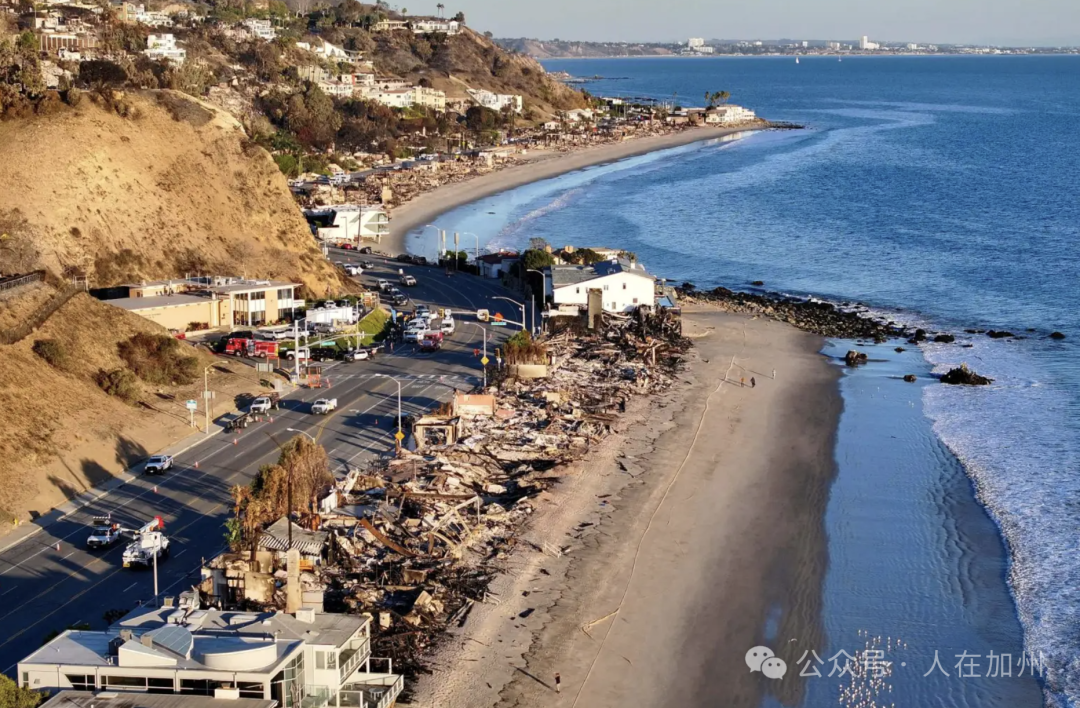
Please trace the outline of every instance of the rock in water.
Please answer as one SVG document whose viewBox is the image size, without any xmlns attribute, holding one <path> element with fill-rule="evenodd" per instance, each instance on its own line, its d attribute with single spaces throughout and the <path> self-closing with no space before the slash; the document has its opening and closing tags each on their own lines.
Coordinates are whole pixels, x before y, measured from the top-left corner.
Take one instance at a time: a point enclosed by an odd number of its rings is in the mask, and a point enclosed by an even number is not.
<svg viewBox="0 0 1080 708">
<path fill-rule="evenodd" d="M 764 282 L 760 280 L 754 280 L 756 281 L 752 281 L 751 285 L 756 287 L 760 287 L 764 285 Z"/>
<path fill-rule="evenodd" d="M 926 339 L 926 331 L 920 328 L 915 330 L 915 334 L 907 341 L 912 344 L 918 344 Z"/>
<path fill-rule="evenodd" d="M 916 375 L 910 374 L 903 376 L 903 380 L 906 382 L 916 382 L 917 378 Z"/>
<path fill-rule="evenodd" d="M 1065 339 L 1066 335 L 1058 331 L 1054 331 L 1049 335 L 1051 339 L 1060 340 Z"/>
<path fill-rule="evenodd" d="M 1000 331 L 990 330 L 985 333 L 991 338 L 996 339 L 1004 338 L 1013 337 L 1016 335 L 1008 331 Z"/>
<path fill-rule="evenodd" d="M 952 343 L 955 341 L 955 337 L 950 334 L 939 334 L 935 336 L 933 341 L 937 343 Z"/>
<path fill-rule="evenodd" d="M 893 350 L 897 353 L 901 353 L 905 351 L 907 351 L 902 347 L 897 347 Z"/>
<path fill-rule="evenodd" d="M 966 364 L 961 364 L 961 366 L 953 369 L 941 377 L 942 383 L 958 385 L 988 385 L 992 383 L 992 379 L 982 376 L 969 369 Z"/>
<path fill-rule="evenodd" d="M 868 358 L 866 354 L 855 350 L 849 350 L 844 358 L 845 362 L 848 366 L 855 366 L 866 363 Z"/>
</svg>

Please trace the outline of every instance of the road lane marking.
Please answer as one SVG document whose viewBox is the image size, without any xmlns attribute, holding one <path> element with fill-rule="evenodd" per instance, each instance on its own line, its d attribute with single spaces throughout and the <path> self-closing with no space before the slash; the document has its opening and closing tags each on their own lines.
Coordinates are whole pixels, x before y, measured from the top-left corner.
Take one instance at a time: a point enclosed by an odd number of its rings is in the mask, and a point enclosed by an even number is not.
<svg viewBox="0 0 1080 708">
<path fill-rule="evenodd" d="M 136 586 L 139 582 L 137 580 L 130 585 L 122 591 L 126 593 Z"/>
</svg>

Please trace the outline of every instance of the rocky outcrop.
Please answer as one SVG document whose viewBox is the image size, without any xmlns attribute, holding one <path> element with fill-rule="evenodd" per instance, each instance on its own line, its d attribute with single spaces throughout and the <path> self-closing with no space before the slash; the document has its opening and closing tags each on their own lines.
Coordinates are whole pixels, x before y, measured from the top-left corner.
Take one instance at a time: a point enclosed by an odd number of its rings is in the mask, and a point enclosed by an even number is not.
<svg viewBox="0 0 1080 708">
<path fill-rule="evenodd" d="M 903 380 L 906 382 L 916 382 L 917 378 L 916 375 L 910 374 L 903 376 Z"/>
<path fill-rule="evenodd" d="M 895 347 L 894 351 L 897 353 L 901 353 L 907 350 L 904 349 L 906 348 L 901 347 L 897 346 L 899 347 Z"/>
<path fill-rule="evenodd" d="M 955 336 L 948 334 L 939 334 L 934 337 L 933 341 L 937 343 L 951 343 L 955 342 Z"/>
<path fill-rule="evenodd" d="M 827 337 L 847 339 L 863 339 L 880 342 L 893 338 L 910 336 L 907 331 L 893 324 L 876 321 L 849 310 L 840 310 L 830 303 L 806 301 L 774 294 L 746 293 L 734 291 L 721 287 L 706 291 L 699 290 L 690 283 L 684 283 L 677 291 L 682 305 L 691 306 L 697 303 L 715 305 L 728 312 L 756 315 L 787 323 L 807 331 Z"/>
<path fill-rule="evenodd" d="M 908 341 L 913 344 L 917 344 L 927 339 L 926 331 L 920 328 L 916 329 L 914 333 Z"/>
<path fill-rule="evenodd" d="M 1048 336 L 1052 339 L 1057 340 L 1062 340 L 1066 338 L 1066 335 L 1058 331 L 1054 331 Z"/>
<path fill-rule="evenodd" d="M 1007 338 L 1016 336 L 1013 333 L 1008 331 L 1000 331 L 990 330 L 986 332 L 988 337 L 995 339 Z"/>
<path fill-rule="evenodd" d="M 849 350 L 844 358 L 846 365 L 851 366 L 856 366 L 867 363 L 868 358 L 865 353 L 854 350 Z"/>
<path fill-rule="evenodd" d="M 966 364 L 961 364 L 961 366 L 951 370 L 941 377 L 941 383 L 957 385 L 988 385 L 994 380 L 980 375 L 968 368 Z"/>
</svg>

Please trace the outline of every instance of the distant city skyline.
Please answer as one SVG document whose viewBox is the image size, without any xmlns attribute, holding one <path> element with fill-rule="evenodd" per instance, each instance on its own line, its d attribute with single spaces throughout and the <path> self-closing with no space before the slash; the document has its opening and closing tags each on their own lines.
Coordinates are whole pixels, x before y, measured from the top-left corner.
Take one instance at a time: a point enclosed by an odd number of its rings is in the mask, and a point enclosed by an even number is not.
<svg viewBox="0 0 1080 708">
<path fill-rule="evenodd" d="M 865 34 L 875 41 L 945 44 L 986 44 L 1004 46 L 1080 46 L 1080 1 L 1063 0 L 899 0 L 889 3 L 869 3 L 858 0 L 817 0 L 814 4 L 792 0 L 760 0 L 754 3 L 717 4 L 699 0 L 678 0 L 660 5 L 642 0 L 548 0 L 544 3 L 507 2 L 503 0 L 460 0 L 446 10 L 463 11 L 470 26 L 481 31 L 491 31 L 495 36 L 610 42 L 684 42 L 690 37 L 753 39 L 811 39 L 856 42 Z M 435 13 L 434 5 L 430 9 L 409 5 L 410 14 Z"/>
</svg>

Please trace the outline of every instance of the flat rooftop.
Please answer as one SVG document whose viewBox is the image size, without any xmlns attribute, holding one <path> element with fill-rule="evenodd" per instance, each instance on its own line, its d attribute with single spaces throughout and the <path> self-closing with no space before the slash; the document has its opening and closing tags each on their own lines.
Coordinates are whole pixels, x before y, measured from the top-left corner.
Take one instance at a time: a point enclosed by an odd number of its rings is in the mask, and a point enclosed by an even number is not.
<svg viewBox="0 0 1080 708">
<path fill-rule="evenodd" d="M 192 626 L 191 630 L 196 636 L 208 634 L 260 638 L 268 635 L 288 640 L 301 640 L 308 643 L 341 646 L 370 620 L 365 617 L 335 613 L 315 613 L 311 623 L 298 620 L 292 615 L 280 612 L 252 612 L 200 610 L 189 615 L 193 620 L 197 615 L 200 619 L 197 626 Z M 133 629 L 137 635 L 144 630 L 151 630 L 164 626 L 184 611 L 176 608 L 160 608 L 148 610 L 136 610 L 121 620 L 117 626 L 124 629 Z"/>
<path fill-rule="evenodd" d="M 102 301 L 129 311 L 136 311 L 146 309 L 174 307 L 179 307 L 210 302 L 209 298 L 195 295 L 178 294 L 169 296 L 133 297 L 113 299 Z"/>
<path fill-rule="evenodd" d="M 275 708 L 279 703 L 275 700 L 245 698 L 229 699 L 219 699 L 208 696 L 185 694 L 150 694 L 138 692 L 127 692 L 105 691 L 98 692 L 65 690 L 57 693 L 38 708 Z"/>
</svg>

